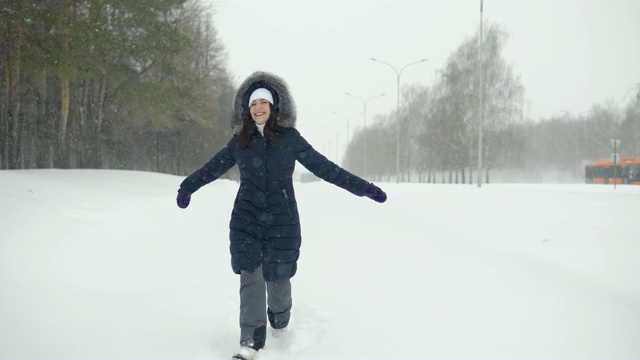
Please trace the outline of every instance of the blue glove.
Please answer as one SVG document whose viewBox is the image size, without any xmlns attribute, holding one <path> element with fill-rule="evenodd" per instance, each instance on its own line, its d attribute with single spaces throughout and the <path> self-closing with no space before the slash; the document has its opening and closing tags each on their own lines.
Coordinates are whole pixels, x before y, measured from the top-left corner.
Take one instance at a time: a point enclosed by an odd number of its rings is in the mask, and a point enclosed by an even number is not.
<svg viewBox="0 0 640 360">
<path fill-rule="evenodd" d="M 387 196 L 385 192 L 383 191 L 378 187 L 373 184 L 369 183 L 371 184 L 368 184 L 365 190 L 364 196 L 368 197 L 379 203 L 383 203 L 387 200 Z"/>
<path fill-rule="evenodd" d="M 185 208 L 189 205 L 191 195 L 190 195 L 186 193 L 181 189 L 178 190 L 177 200 L 177 204 L 180 208 L 184 209 Z"/>
</svg>

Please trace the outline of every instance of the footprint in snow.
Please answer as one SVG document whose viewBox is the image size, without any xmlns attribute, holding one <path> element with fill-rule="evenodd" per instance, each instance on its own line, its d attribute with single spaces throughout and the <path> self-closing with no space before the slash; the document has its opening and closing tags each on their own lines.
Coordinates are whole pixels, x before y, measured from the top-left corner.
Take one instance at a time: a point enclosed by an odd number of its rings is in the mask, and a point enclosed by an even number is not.
<svg viewBox="0 0 640 360">
<path fill-rule="evenodd" d="M 260 351 L 257 360 L 272 360 L 290 357 L 299 357 L 304 351 L 317 345 L 328 329 L 328 320 L 322 317 L 316 310 L 306 306 L 294 304 L 290 323 L 286 331 L 276 338 L 272 334 L 271 329 L 269 329 L 267 341 L 265 348 Z"/>
</svg>

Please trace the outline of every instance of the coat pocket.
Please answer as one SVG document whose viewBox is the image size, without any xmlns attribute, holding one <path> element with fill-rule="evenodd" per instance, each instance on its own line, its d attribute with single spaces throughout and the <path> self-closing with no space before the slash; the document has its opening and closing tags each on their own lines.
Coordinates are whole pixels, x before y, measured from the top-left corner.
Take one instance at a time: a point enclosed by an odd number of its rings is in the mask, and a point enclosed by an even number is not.
<svg viewBox="0 0 640 360">
<path fill-rule="evenodd" d="M 284 201 L 288 211 L 290 219 L 293 219 L 293 215 L 289 201 L 289 197 L 287 192 L 286 189 L 282 189 L 282 190 L 284 197 Z"/>
</svg>

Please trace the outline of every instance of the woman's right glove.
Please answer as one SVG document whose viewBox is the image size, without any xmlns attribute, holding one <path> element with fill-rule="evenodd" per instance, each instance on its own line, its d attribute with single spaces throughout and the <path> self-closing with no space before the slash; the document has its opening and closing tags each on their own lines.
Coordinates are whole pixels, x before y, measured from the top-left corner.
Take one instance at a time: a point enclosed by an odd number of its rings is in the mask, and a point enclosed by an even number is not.
<svg viewBox="0 0 640 360">
<path fill-rule="evenodd" d="M 177 200 L 177 204 L 180 208 L 184 209 L 185 208 L 189 205 L 190 201 L 190 195 L 186 193 L 181 189 L 178 190 Z"/>
<path fill-rule="evenodd" d="M 385 192 L 383 191 L 378 187 L 371 183 L 369 184 L 368 184 L 365 190 L 364 196 L 368 197 L 379 203 L 383 203 L 387 200 L 387 196 Z"/>
</svg>

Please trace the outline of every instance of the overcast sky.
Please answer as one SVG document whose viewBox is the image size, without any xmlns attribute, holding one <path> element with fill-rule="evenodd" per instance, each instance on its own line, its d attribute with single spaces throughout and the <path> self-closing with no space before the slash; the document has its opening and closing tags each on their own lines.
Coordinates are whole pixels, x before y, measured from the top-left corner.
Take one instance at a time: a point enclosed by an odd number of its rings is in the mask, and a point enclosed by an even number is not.
<svg viewBox="0 0 640 360">
<path fill-rule="evenodd" d="M 478 31 L 480 19 L 480 0 L 293 0 L 285 1 L 263 0 L 208 0 L 215 3 L 215 26 L 228 54 L 228 67 L 237 85 L 255 70 L 268 71 L 280 76 L 289 84 L 298 108 L 298 128 L 320 151 L 338 133 L 341 153 L 346 139 L 345 120 L 363 111 L 362 102 L 343 94 L 349 92 L 366 99 L 384 92 L 388 95 L 370 101 L 366 111 L 369 126 L 375 115 L 396 109 L 396 74 L 390 67 L 368 60 L 374 57 L 394 65 L 398 70 L 407 64 L 425 58 L 430 61 L 405 68 L 401 76 L 401 85 L 416 83 L 431 87 L 448 58 L 464 41 Z M 526 90 L 526 116 L 535 119 L 554 116 L 566 110 L 578 116 L 595 104 L 611 100 L 622 106 L 628 103 L 636 94 L 629 90 L 640 85 L 640 0 L 485 0 L 483 22 L 500 24 L 510 35 L 502 55 L 514 68 Z M 350 120 L 350 133 L 363 124 L 362 115 Z"/>
</svg>

